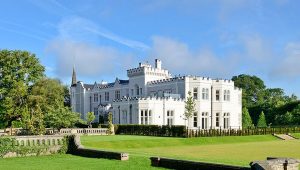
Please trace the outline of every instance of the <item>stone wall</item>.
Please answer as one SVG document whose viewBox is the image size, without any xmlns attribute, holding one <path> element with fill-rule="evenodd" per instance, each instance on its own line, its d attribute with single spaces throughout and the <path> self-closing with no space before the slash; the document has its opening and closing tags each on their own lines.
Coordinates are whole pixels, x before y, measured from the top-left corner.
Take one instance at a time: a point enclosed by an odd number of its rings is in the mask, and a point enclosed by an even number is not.
<svg viewBox="0 0 300 170">
<path fill-rule="evenodd" d="M 7 151 L 2 153 L 4 158 L 11 157 L 28 156 L 43 155 L 47 155 L 57 153 L 63 151 L 61 150 L 66 150 L 66 143 L 64 137 L 65 136 L 51 135 L 48 135 L 44 136 L 22 136 L 10 137 L 10 143 L 6 143 L 6 145 L 2 144 L 0 147 L 4 150 Z"/>
<path fill-rule="evenodd" d="M 184 160 L 180 160 L 167 158 L 153 157 L 150 158 L 151 162 L 151 165 L 157 167 L 161 167 L 170 169 L 185 170 L 189 169 L 190 170 L 233 170 L 250 170 L 250 167 L 244 167 L 228 165 L 219 164 L 211 163 L 200 162 Z"/>
<path fill-rule="evenodd" d="M 128 153 L 116 152 L 109 151 L 105 151 L 94 149 L 87 149 L 82 146 L 80 140 L 80 136 L 78 135 L 72 135 L 68 136 L 68 149 L 67 153 L 80 156 L 94 158 L 100 158 L 122 160 L 127 160 L 129 159 L 129 155 Z"/>
</svg>

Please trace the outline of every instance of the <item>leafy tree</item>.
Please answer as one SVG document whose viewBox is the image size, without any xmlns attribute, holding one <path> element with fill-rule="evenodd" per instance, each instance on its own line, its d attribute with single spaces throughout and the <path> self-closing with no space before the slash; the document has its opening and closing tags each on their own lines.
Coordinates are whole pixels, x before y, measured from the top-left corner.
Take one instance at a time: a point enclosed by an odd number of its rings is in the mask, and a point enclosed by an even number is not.
<svg viewBox="0 0 300 170">
<path fill-rule="evenodd" d="M 263 103 L 263 101 L 264 91 L 266 87 L 263 81 L 259 78 L 255 76 L 245 75 L 246 74 L 242 74 L 240 75 L 231 77 L 234 82 L 236 86 L 243 89 L 242 94 L 242 101 L 243 107 L 244 107 L 248 108 L 257 104 L 259 104 Z"/>
<path fill-rule="evenodd" d="M 55 128 L 59 130 L 62 128 L 67 128 L 74 127 L 76 123 L 83 123 L 83 122 L 80 118 L 80 114 L 75 112 L 73 112 L 67 107 L 61 106 L 58 108 L 54 108 L 49 112 L 45 115 L 45 124 L 49 127 Z"/>
<path fill-rule="evenodd" d="M 25 118 L 27 128 L 31 134 L 40 135 L 45 133 L 44 119 L 44 115 L 41 109 L 40 105 L 40 101 L 42 100 L 40 96 L 36 96 L 30 95 L 29 98 L 28 106 L 28 110 L 29 114 L 23 117 Z"/>
<path fill-rule="evenodd" d="M 300 125 L 300 104 L 299 104 L 291 111 L 293 112 L 291 112 L 293 116 L 293 120 L 292 124 L 295 125 Z"/>
<path fill-rule="evenodd" d="M 16 120 L 22 120 L 25 115 L 28 114 L 27 106 L 28 102 L 28 94 L 33 84 L 44 76 L 44 67 L 40 63 L 38 59 L 35 55 L 25 51 L 13 50 L 0 50 L 0 119 L 9 127 L 11 127 L 12 122 Z"/>
<path fill-rule="evenodd" d="M 188 126 L 190 123 L 190 119 L 196 111 L 195 109 L 195 105 L 196 105 L 193 97 L 192 96 L 190 91 L 189 90 L 187 100 L 185 102 L 185 106 L 184 119 L 187 120 L 188 120 Z"/>
<path fill-rule="evenodd" d="M 91 127 L 92 129 L 92 123 L 91 125 L 92 122 L 95 118 L 94 112 L 88 112 L 87 115 L 87 121 L 90 129 Z"/>
<path fill-rule="evenodd" d="M 112 118 L 112 114 L 110 111 L 108 114 L 108 133 L 110 134 L 114 134 L 114 126 L 112 122 L 113 116 Z"/>
<path fill-rule="evenodd" d="M 71 100 L 70 94 L 69 87 L 65 85 L 63 88 L 64 90 L 64 106 L 69 107 L 71 107 L 71 102 L 70 104 Z"/>
<path fill-rule="evenodd" d="M 248 128 L 253 126 L 252 120 L 247 108 L 243 107 L 242 114 L 242 127 L 244 128 Z"/>
<path fill-rule="evenodd" d="M 64 87 L 59 80 L 55 79 L 47 78 L 43 78 L 35 83 L 32 88 L 31 93 L 31 94 L 36 96 L 40 96 L 40 98 L 41 108 L 44 114 L 48 113 L 51 109 L 55 108 L 59 108 L 63 106 L 64 104 Z"/>
<path fill-rule="evenodd" d="M 258 122 L 257 123 L 257 127 L 267 127 L 267 125 L 264 112 L 262 111 L 260 115 L 259 116 Z"/>
</svg>

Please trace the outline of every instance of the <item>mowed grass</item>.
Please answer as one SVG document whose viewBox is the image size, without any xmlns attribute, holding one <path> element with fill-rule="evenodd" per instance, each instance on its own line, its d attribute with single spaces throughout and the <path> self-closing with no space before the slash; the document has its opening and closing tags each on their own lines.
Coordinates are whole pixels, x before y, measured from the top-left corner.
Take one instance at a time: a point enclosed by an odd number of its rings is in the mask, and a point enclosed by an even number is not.
<svg viewBox="0 0 300 170">
<path fill-rule="evenodd" d="M 264 160 L 267 156 L 286 157 L 291 157 L 300 159 L 300 140 L 282 141 L 270 135 L 244 136 L 216 137 L 188 138 L 151 137 L 143 136 L 133 136 L 118 135 L 114 136 L 82 136 L 81 141 L 83 145 L 89 148 L 96 148 L 106 150 L 121 151 L 130 153 L 130 156 L 142 156 L 146 157 L 155 156 L 162 156 L 167 157 L 201 161 L 245 166 L 249 166 L 249 163 L 254 160 Z"/>
<path fill-rule="evenodd" d="M 296 138 L 300 139 L 300 133 L 293 133 L 292 136 L 296 137 Z"/>
<path fill-rule="evenodd" d="M 88 158 L 76 156 L 66 154 L 64 155 L 54 155 L 48 156 L 30 157 L 14 158 L 10 158 L 0 159 L 0 169 L 3 170 L 100 170 L 98 169 L 107 170 L 116 170 L 123 169 L 121 170 L 144 169 L 148 170 L 152 169 L 163 169 L 161 168 L 155 168 L 150 166 L 150 161 L 147 157 L 135 156 L 132 155 L 129 161 L 123 161 L 103 159 L 92 158 Z"/>
</svg>

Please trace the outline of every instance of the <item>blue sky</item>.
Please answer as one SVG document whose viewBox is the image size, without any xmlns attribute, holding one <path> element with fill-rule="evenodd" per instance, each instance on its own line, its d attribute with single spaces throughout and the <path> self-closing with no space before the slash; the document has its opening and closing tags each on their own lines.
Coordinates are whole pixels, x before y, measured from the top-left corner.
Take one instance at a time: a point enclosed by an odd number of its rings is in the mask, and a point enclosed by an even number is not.
<svg viewBox="0 0 300 170">
<path fill-rule="evenodd" d="M 300 32 L 299 11 L 300 1 L 294 0 L 201 0 L 154 0 L 150 1 L 136 0 L 126 1 L 118 0 L 78 0 L 70 1 L 48 0 L 2 0 L 0 7 L 0 49 L 18 49 L 27 50 L 37 55 L 45 66 L 47 76 L 61 79 L 66 83 L 70 82 L 73 64 L 75 65 L 78 79 L 88 83 L 104 81 L 113 81 L 116 77 L 126 79 L 126 69 L 134 67 L 140 62 L 145 61 L 153 62 L 156 57 L 163 61 L 163 67 L 169 69 L 173 75 L 186 74 L 230 79 L 233 75 L 244 74 L 256 75 L 263 79 L 268 87 L 281 87 L 289 94 L 294 93 L 300 97 Z"/>
</svg>

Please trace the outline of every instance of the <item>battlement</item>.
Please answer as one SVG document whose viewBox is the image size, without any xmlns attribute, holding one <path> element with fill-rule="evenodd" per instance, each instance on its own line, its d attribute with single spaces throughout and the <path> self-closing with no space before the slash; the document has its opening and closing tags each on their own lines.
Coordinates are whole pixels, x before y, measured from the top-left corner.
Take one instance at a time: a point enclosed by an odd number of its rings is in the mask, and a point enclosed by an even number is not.
<svg viewBox="0 0 300 170">
<path fill-rule="evenodd" d="M 213 82 L 216 83 L 233 83 L 235 82 L 229 79 L 214 79 Z"/>
<path fill-rule="evenodd" d="M 210 81 L 213 79 L 209 77 L 205 77 L 197 76 L 188 75 L 185 77 L 192 78 L 192 80 L 205 81 Z"/>
<path fill-rule="evenodd" d="M 171 75 L 168 70 L 164 69 L 161 68 L 161 61 L 157 59 L 155 61 L 155 67 L 152 67 L 150 64 L 146 63 L 139 63 L 139 67 L 130 69 L 127 70 L 127 74 L 129 78 L 130 77 L 142 75 L 149 75 L 165 77 L 171 77 Z"/>
<path fill-rule="evenodd" d="M 183 98 L 179 98 L 165 97 L 154 97 L 150 96 L 146 97 L 127 97 L 125 96 L 120 99 L 118 100 L 113 100 L 114 103 L 122 102 L 127 101 L 125 102 L 132 101 L 161 101 L 165 100 L 166 101 L 176 101 L 183 102 L 184 100 Z"/>
<path fill-rule="evenodd" d="M 182 77 L 177 77 L 165 79 L 151 81 L 147 83 L 148 85 L 159 84 L 166 83 L 174 81 L 183 80 L 185 79 L 185 76 L 180 76 Z"/>
</svg>

